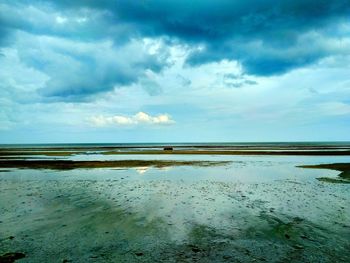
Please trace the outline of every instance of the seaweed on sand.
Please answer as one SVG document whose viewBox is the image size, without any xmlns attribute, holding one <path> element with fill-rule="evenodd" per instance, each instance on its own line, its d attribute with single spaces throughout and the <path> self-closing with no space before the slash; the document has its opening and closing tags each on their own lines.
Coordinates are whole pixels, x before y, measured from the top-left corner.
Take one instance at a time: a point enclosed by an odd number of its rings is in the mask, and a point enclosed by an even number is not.
<svg viewBox="0 0 350 263">
<path fill-rule="evenodd" d="M 331 164 L 327 164 L 311 165 L 305 165 L 299 166 L 297 167 L 305 168 L 324 169 L 328 169 L 333 170 L 340 171 L 340 174 L 338 174 L 338 178 L 332 178 L 324 177 L 318 178 L 316 179 L 323 182 L 334 183 L 350 183 L 350 163 L 335 163 Z"/>
</svg>

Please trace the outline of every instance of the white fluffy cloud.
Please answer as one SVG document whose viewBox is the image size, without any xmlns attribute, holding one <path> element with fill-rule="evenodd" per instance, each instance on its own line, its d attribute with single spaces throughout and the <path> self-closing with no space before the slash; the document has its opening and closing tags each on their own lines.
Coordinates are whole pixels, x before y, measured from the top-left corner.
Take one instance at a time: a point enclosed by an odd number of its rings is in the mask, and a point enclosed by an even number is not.
<svg viewBox="0 0 350 263">
<path fill-rule="evenodd" d="M 152 116 L 146 113 L 142 112 L 138 112 L 138 113 L 132 116 L 122 116 L 118 115 L 112 116 L 102 116 L 104 115 L 92 116 L 89 120 L 89 121 L 92 125 L 100 127 L 112 125 L 118 125 L 122 126 L 129 125 L 148 124 L 155 125 L 163 125 L 172 124 L 176 122 L 167 114 L 161 114 L 156 116 Z"/>
</svg>

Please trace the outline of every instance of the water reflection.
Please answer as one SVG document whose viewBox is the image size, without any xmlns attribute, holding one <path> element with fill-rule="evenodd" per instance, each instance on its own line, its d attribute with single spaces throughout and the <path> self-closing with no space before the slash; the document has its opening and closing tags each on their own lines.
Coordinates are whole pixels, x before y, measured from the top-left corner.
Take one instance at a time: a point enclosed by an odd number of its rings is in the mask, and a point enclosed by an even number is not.
<svg viewBox="0 0 350 263">
<path fill-rule="evenodd" d="M 218 161 L 223 160 L 232 162 L 226 165 L 205 167 L 191 166 L 171 166 L 159 168 L 155 167 L 145 166 L 133 168 L 121 168 L 103 169 L 99 168 L 95 169 L 78 169 L 65 171 L 49 170 L 7 169 L 11 172 L 3 172 L 0 174 L 2 179 L 13 180 L 104 180 L 117 179 L 122 177 L 128 180 L 168 180 L 177 181 L 181 180 L 187 182 L 208 180 L 218 182 L 236 182 L 249 183 L 270 182 L 276 180 L 284 180 L 311 181 L 319 177 L 336 177 L 339 172 L 330 170 L 297 168 L 298 165 L 311 164 L 316 164 L 325 162 L 340 162 L 344 161 L 344 157 L 330 157 L 328 161 L 323 157 L 302 158 L 288 157 L 260 157 L 245 157 L 199 156 L 170 156 L 177 157 L 177 160 L 195 160 Z M 152 160 L 151 156 L 147 156 L 147 159 Z M 122 159 L 123 155 L 118 157 Z M 169 159 L 163 157 L 164 160 Z M 140 175 L 144 176 L 141 179 Z"/>
<path fill-rule="evenodd" d="M 141 175 L 147 172 L 148 169 L 149 171 L 150 167 L 146 166 L 143 167 L 139 167 L 135 168 L 136 172 Z"/>
</svg>

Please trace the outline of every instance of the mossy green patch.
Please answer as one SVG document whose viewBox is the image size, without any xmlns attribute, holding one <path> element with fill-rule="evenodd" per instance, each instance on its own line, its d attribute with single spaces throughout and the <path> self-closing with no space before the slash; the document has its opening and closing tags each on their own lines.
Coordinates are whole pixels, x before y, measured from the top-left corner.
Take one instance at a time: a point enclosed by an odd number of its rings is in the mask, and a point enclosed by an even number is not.
<svg viewBox="0 0 350 263">
<path fill-rule="evenodd" d="M 341 172 L 338 176 L 338 178 L 334 178 L 324 177 L 318 178 L 316 179 L 323 182 L 332 183 L 337 183 L 346 184 L 350 183 L 350 163 L 335 163 L 331 164 L 327 164 L 311 165 L 307 165 L 297 166 L 303 168 L 323 169 L 327 169 L 339 171 Z"/>
</svg>

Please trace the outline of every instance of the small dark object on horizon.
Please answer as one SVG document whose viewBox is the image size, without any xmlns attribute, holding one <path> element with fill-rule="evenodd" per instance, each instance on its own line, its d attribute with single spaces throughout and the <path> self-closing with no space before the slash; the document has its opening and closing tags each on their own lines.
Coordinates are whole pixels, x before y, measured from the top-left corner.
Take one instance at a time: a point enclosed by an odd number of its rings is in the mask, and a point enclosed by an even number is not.
<svg viewBox="0 0 350 263">
<path fill-rule="evenodd" d="M 173 149 L 173 147 L 164 147 L 163 150 L 166 151 L 172 151 Z"/>
</svg>

